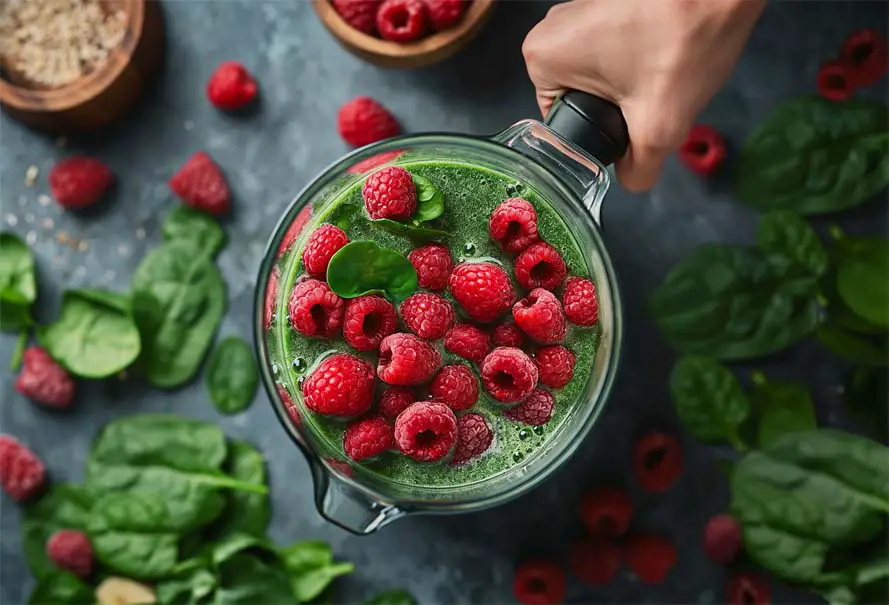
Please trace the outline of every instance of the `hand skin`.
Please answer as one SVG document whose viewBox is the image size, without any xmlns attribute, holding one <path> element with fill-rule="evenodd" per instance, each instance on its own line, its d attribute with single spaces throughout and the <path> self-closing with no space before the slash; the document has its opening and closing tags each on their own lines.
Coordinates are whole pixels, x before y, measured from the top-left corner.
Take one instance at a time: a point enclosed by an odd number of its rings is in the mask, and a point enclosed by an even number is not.
<svg viewBox="0 0 889 605">
<path fill-rule="evenodd" d="M 765 0 L 574 0 L 553 7 L 526 37 L 522 49 L 542 114 L 546 116 L 555 98 L 567 90 L 580 90 L 611 100 L 620 106 L 628 126 L 630 144 L 627 153 L 614 164 L 618 180 L 629 191 L 645 191 L 654 186 L 665 158 L 679 146 L 699 113 L 726 80 L 738 59 L 765 4 Z"/>
</svg>

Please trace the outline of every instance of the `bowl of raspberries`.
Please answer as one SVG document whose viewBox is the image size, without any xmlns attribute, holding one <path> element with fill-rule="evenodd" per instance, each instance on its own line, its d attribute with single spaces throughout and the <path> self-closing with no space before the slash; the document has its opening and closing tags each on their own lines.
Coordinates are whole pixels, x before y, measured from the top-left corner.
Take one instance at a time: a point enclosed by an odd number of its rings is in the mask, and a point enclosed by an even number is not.
<svg viewBox="0 0 889 605">
<path fill-rule="evenodd" d="M 494 6 L 494 0 L 314 0 L 313 5 L 322 23 L 347 50 L 370 63 L 386 68 L 419 68 L 439 62 L 451 56 L 462 48 L 482 29 Z"/>
</svg>

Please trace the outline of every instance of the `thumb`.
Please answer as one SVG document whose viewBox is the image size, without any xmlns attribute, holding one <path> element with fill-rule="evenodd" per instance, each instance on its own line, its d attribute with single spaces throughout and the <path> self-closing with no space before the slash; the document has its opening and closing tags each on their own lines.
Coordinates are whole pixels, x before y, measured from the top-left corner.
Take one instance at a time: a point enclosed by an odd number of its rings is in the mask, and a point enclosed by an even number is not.
<svg viewBox="0 0 889 605">
<path fill-rule="evenodd" d="M 631 143 L 626 154 L 615 162 L 615 170 L 618 180 L 624 188 L 632 192 L 643 192 L 653 188 L 659 177 L 664 161 L 669 153 L 661 150 Z"/>
<path fill-rule="evenodd" d="M 680 145 L 690 126 L 687 120 L 668 110 L 652 109 L 644 107 L 639 109 L 631 106 L 623 109 L 627 124 L 630 142 L 627 153 L 615 163 L 615 170 L 619 181 L 623 187 L 632 192 L 640 192 L 649 190 L 655 185 L 660 175 L 663 164 L 667 157 Z"/>
</svg>

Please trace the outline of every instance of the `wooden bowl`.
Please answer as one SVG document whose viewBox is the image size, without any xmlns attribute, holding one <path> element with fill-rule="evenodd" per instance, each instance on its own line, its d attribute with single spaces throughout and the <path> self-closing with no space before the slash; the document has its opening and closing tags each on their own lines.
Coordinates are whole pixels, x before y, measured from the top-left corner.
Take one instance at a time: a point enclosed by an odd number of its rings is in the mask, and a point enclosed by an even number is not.
<svg viewBox="0 0 889 605">
<path fill-rule="evenodd" d="M 93 71 L 70 83 L 56 88 L 50 88 L 32 83 L 22 76 L 5 69 L 0 80 L 0 104 L 10 116 L 30 126 L 57 134 L 74 133 L 97 129 L 114 121 L 137 101 L 146 84 L 163 61 L 164 31 L 162 10 L 157 0 L 100 0 L 104 8 L 124 11 L 127 20 L 121 45 L 111 51 L 106 61 Z"/>
<path fill-rule="evenodd" d="M 494 0 L 475 0 L 468 5 L 466 12 L 460 22 L 453 27 L 430 35 L 416 42 L 400 43 L 383 40 L 356 30 L 339 15 L 328 0 L 313 0 L 313 6 L 320 20 L 342 46 L 355 55 L 377 66 L 388 68 L 419 68 L 439 62 L 451 56 L 468 44 L 479 32 L 489 17 L 494 6 Z"/>
</svg>

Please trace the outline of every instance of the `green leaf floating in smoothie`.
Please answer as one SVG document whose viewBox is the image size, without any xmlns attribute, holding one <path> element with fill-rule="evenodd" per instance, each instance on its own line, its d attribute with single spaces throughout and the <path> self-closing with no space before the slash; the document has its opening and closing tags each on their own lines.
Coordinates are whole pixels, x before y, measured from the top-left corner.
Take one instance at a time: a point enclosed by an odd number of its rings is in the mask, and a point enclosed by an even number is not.
<svg viewBox="0 0 889 605">
<path fill-rule="evenodd" d="M 417 206 L 415 212 L 411 218 L 413 222 L 426 222 L 434 220 L 440 217 L 444 211 L 444 199 L 442 193 L 430 180 L 416 174 L 412 174 L 412 179 L 416 187 L 417 197 Z"/>
<path fill-rule="evenodd" d="M 759 447 L 768 447 L 785 434 L 807 431 L 817 428 L 813 403 L 808 388 L 801 383 L 786 381 L 768 381 L 762 373 L 754 372 L 752 376 L 755 387 L 749 395 L 755 413 L 758 417 L 758 435 L 757 439 Z"/>
<path fill-rule="evenodd" d="M 211 356 L 207 376 L 207 385 L 211 400 L 221 413 L 232 414 L 245 410 L 252 402 L 258 382 L 258 375 L 255 358 L 251 349 L 243 340 L 235 337 L 230 337 L 220 342 Z"/>
<path fill-rule="evenodd" d="M 339 296 L 349 299 L 372 293 L 382 293 L 392 301 L 402 301 L 417 290 L 418 284 L 416 270 L 406 257 L 393 250 L 381 247 L 372 241 L 356 241 L 348 244 L 342 248 L 331 258 L 327 272 L 328 285 Z"/>
<path fill-rule="evenodd" d="M 449 232 L 442 230 L 421 226 L 397 222 L 389 219 L 379 219 L 369 222 L 373 226 L 387 231 L 395 235 L 403 236 L 413 240 L 421 241 L 438 240 L 448 236 Z"/>
</svg>

